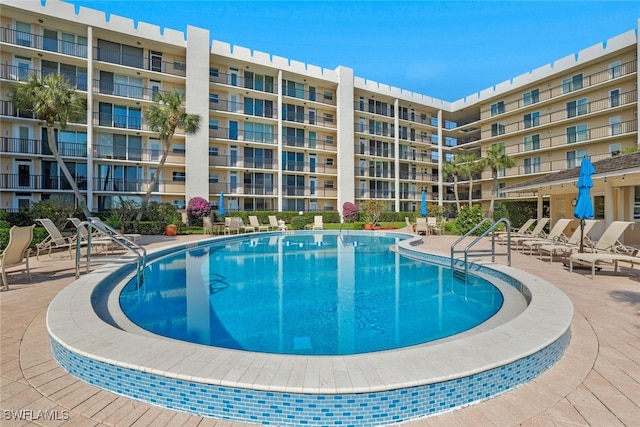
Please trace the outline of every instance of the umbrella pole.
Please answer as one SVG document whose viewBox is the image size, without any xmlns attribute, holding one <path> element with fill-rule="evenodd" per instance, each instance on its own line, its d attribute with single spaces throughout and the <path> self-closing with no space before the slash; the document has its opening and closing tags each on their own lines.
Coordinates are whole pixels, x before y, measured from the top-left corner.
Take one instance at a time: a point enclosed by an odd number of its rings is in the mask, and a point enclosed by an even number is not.
<svg viewBox="0 0 640 427">
<path fill-rule="evenodd" d="M 580 248 L 580 253 L 583 253 L 584 251 L 584 240 L 583 242 L 584 236 L 584 230 L 585 220 L 583 219 L 581 219 L 580 224 L 581 231 Z"/>
</svg>

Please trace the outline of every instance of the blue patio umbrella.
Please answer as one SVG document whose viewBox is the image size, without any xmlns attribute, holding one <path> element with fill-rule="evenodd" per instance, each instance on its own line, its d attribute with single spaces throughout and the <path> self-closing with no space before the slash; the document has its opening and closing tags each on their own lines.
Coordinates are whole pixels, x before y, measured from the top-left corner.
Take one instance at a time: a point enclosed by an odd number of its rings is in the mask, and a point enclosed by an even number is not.
<svg viewBox="0 0 640 427">
<path fill-rule="evenodd" d="M 421 215 L 426 217 L 428 212 L 427 207 L 426 197 L 426 193 L 423 189 L 421 196 L 421 208 L 420 213 Z"/>
<path fill-rule="evenodd" d="M 588 157 L 583 157 L 581 163 L 579 175 L 576 185 L 578 189 L 578 196 L 576 205 L 574 211 L 574 217 L 580 220 L 581 231 L 580 252 L 583 252 L 583 245 L 585 219 L 589 219 L 595 217 L 594 209 L 590 194 L 590 190 L 593 186 L 592 175 L 596 171 Z"/>
<path fill-rule="evenodd" d="M 218 215 L 220 216 L 224 216 L 226 212 L 224 206 L 224 195 L 222 191 L 220 194 L 220 195 L 218 211 Z"/>
</svg>

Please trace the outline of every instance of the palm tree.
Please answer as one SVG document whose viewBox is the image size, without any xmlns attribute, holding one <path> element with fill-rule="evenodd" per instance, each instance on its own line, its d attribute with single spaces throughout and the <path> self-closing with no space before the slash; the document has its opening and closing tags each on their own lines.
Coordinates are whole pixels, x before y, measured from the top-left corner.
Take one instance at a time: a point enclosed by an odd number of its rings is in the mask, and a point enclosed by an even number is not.
<svg viewBox="0 0 640 427">
<path fill-rule="evenodd" d="M 464 157 L 464 161 L 462 171 L 462 175 L 467 176 L 469 179 L 468 207 L 472 207 L 473 180 L 473 175 L 480 172 L 485 169 L 485 163 L 484 159 L 480 159 L 476 154 L 465 154 Z"/>
<path fill-rule="evenodd" d="M 505 153 L 504 144 L 495 144 L 487 149 L 486 153 L 487 157 L 485 159 L 486 165 L 491 169 L 493 182 L 492 183 L 491 201 L 489 210 L 490 218 L 493 218 L 495 199 L 498 189 L 498 185 L 497 181 L 498 175 L 498 170 L 504 168 L 510 168 L 515 165 L 515 161 Z"/>
<path fill-rule="evenodd" d="M 177 128 L 183 129 L 187 135 L 194 134 L 198 132 L 200 124 L 200 116 L 186 113 L 184 104 L 185 102 L 185 94 L 173 90 L 172 92 L 158 93 L 155 98 L 155 103 L 145 113 L 145 118 L 149 127 L 152 131 L 157 132 L 162 145 L 162 156 L 152 179 L 142 200 L 142 206 L 136 218 L 137 223 L 141 220 L 144 208 L 149 201 L 152 192 L 158 181 L 160 173 L 166 161 L 171 146 L 171 142 Z"/>
<path fill-rule="evenodd" d="M 43 121 L 46 125 L 47 131 L 48 146 L 55 158 L 59 167 L 72 188 L 77 202 L 81 206 L 86 217 L 90 216 L 86 201 L 77 184 L 61 157 L 57 148 L 55 127 L 58 123 L 60 130 L 65 130 L 67 123 L 81 119 L 86 112 L 86 104 L 73 87 L 67 83 L 60 74 L 51 74 L 41 77 L 33 73 L 26 83 L 16 83 L 13 88 L 12 98 L 16 109 L 31 111 L 35 119 Z"/>
<path fill-rule="evenodd" d="M 454 156 L 450 162 L 444 162 L 443 167 L 443 173 L 448 175 L 452 175 L 454 180 L 454 192 L 456 204 L 457 211 L 460 211 L 460 205 L 458 189 L 458 180 L 461 175 L 464 175 L 464 164 L 468 161 L 464 159 L 467 155 L 461 154 Z"/>
</svg>

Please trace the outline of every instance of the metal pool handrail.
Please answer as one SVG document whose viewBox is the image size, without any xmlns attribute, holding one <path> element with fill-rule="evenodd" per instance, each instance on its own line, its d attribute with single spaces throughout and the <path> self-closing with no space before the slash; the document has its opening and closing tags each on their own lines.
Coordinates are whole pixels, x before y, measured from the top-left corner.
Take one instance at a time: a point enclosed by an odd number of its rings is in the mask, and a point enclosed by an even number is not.
<svg viewBox="0 0 640 427">
<path fill-rule="evenodd" d="M 146 260 L 147 256 L 146 249 L 132 240 L 128 238 L 117 230 L 102 222 L 84 221 L 79 224 L 77 228 L 77 242 L 82 242 L 83 236 L 81 230 L 82 227 L 86 227 L 88 234 L 86 237 L 87 245 L 86 262 L 86 272 L 89 272 L 91 264 L 91 242 L 94 229 L 101 233 L 101 238 L 107 238 L 116 244 L 133 253 L 137 259 L 136 272 L 137 284 L 136 288 L 138 288 L 143 284 L 144 276 L 144 270 L 146 266 Z M 76 250 L 76 279 L 79 279 L 82 261 L 81 260 L 82 257 L 80 247 L 78 243 Z"/>
</svg>

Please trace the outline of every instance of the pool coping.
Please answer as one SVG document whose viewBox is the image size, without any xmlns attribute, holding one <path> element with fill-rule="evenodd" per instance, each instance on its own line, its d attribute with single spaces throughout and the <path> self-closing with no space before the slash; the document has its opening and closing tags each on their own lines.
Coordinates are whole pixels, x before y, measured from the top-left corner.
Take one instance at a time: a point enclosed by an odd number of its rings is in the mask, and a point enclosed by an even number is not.
<svg viewBox="0 0 640 427">
<path fill-rule="evenodd" d="M 376 392 L 439 383 L 476 374 L 522 359 L 551 345 L 568 332 L 574 309 L 567 296 L 548 282 L 523 271 L 493 263 L 482 263 L 482 267 L 508 276 L 525 285 L 531 296 L 530 304 L 521 315 L 492 329 L 436 343 L 374 353 L 339 356 L 303 356 L 255 353 L 180 342 L 155 336 L 134 335 L 103 321 L 94 310 L 92 297 L 97 286 L 114 272 L 125 275 L 126 265 L 110 265 L 81 278 L 64 289 L 51 303 L 47 315 L 47 327 L 51 338 L 69 351 L 94 360 L 170 378 L 228 387 L 288 393 L 311 393 L 336 394 Z M 441 254 L 426 252 L 413 248 L 416 238 L 400 242 L 404 250 L 425 253 L 435 257 L 445 257 Z M 181 244 L 150 252 L 150 257 L 168 253 L 186 246 Z M 197 245 L 205 244 L 211 240 L 202 240 Z"/>
</svg>

